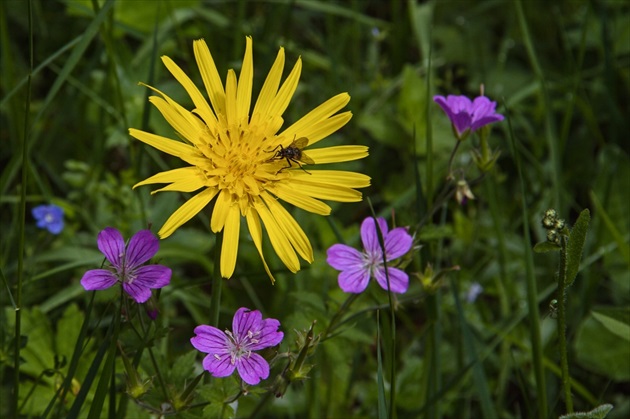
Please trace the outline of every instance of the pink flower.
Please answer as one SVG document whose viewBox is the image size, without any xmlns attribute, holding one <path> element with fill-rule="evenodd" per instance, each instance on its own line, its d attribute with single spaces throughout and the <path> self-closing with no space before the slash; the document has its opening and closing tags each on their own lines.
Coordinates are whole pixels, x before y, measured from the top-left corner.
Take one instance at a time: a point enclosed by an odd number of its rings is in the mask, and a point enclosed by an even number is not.
<svg viewBox="0 0 630 419">
<path fill-rule="evenodd" d="M 364 251 L 360 252 L 352 247 L 342 244 L 336 244 L 330 247 L 327 252 L 327 262 L 333 268 L 341 271 L 338 277 L 339 286 L 344 292 L 353 293 L 362 293 L 367 287 L 370 277 L 374 277 L 381 287 L 387 291 L 388 284 L 383 261 L 383 252 L 379 242 L 374 218 L 368 216 L 361 225 L 361 235 Z M 404 255 L 411 249 L 413 240 L 406 228 L 399 227 L 389 231 L 386 221 L 382 218 L 378 218 L 378 223 L 384 240 L 385 254 L 388 265 L 387 270 L 391 291 L 395 293 L 403 293 L 407 291 L 409 282 L 408 275 L 400 269 L 392 267 L 389 262 Z"/>
<path fill-rule="evenodd" d="M 451 121 L 456 132 L 458 139 L 463 140 L 470 133 L 488 124 L 504 120 L 504 116 L 495 112 L 496 103 L 483 96 L 476 97 L 472 102 L 467 96 L 448 95 L 448 97 L 439 96 L 434 96 L 434 100 L 445 112 Z"/>
<path fill-rule="evenodd" d="M 275 319 L 262 319 L 261 311 L 244 308 L 237 309 L 233 319 L 232 332 L 228 330 L 224 332 L 215 327 L 207 325 L 197 326 L 193 332 L 197 335 L 189 340 L 197 350 L 208 354 L 203 361 L 203 367 L 215 377 L 226 377 L 232 374 L 236 368 L 241 378 L 249 385 L 255 385 L 269 376 L 269 363 L 260 355 L 253 352 L 278 345 L 283 339 L 283 332 L 276 331 L 281 323 Z"/>
<path fill-rule="evenodd" d="M 108 227 L 99 233 L 97 241 L 99 250 L 104 254 L 110 264 L 109 269 L 98 269 L 87 271 L 81 280 L 82 286 L 87 290 L 101 290 L 109 288 L 118 282 L 122 284 L 123 290 L 139 303 L 145 303 L 151 296 L 151 289 L 161 288 L 169 284 L 172 272 L 170 268 L 162 265 L 143 265 L 156 254 L 159 248 L 158 239 L 148 230 L 141 230 L 134 235 L 126 246 L 121 233 L 116 229 Z"/>
</svg>

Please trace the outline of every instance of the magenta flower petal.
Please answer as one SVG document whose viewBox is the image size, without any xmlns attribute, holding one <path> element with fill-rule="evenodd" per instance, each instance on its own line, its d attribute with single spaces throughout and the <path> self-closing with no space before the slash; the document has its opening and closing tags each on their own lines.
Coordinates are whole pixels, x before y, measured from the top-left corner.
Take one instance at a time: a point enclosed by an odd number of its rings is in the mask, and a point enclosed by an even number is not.
<svg viewBox="0 0 630 419">
<path fill-rule="evenodd" d="M 169 284 L 172 273 L 171 269 L 162 265 L 145 265 L 147 266 L 142 266 L 136 269 L 136 278 L 134 282 L 148 288 L 161 288 Z"/>
<path fill-rule="evenodd" d="M 228 353 L 220 356 L 215 354 L 209 354 L 204 358 L 202 363 L 204 369 L 211 373 L 215 377 L 226 377 L 232 374 L 237 366 L 232 363 L 231 358 Z"/>
<path fill-rule="evenodd" d="M 369 281 L 370 275 L 370 271 L 361 267 L 357 267 L 359 268 L 345 270 L 340 273 L 338 277 L 338 283 L 340 287 L 344 292 L 351 293 L 360 293 L 364 291 L 367 287 Z"/>
<path fill-rule="evenodd" d="M 235 335 L 243 336 L 250 332 L 258 331 L 260 327 L 259 323 L 262 321 L 262 315 L 260 311 L 256 310 L 252 311 L 244 307 L 240 307 L 236 312 L 233 318 L 232 330 Z"/>
<path fill-rule="evenodd" d="M 138 303 L 143 303 L 147 301 L 151 296 L 151 289 L 141 285 L 134 282 L 133 283 L 123 282 L 122 286 L 124 291 L 128 294 Z"/>
<path fill-rule="evenodd" d="M 214 327 L 206 325 L 199 325 L 194 330 L 194 334 L 198 335 L 190 339 L 193 346 L 199 351 L 211 354 L 223 354 L 228 353 L 228 337 L 224 332 Z"/>
<path fill-rule="evenodd" d="M 361 252 L 348 246 L 337 244 L 330 247 L 327 252 L 327 262 L 334 268 L 341 271 L 338 277 L 338 283 L 343 292 L 354 293 L 361 293 L 366 289 L 371 275 L 375 275 L 376 280 L 380 280 L 378 276 L 383 271 L 383 251 L 378 239 L 377 224 L 383 234 L 383 244 L 388 262 L 404 255 L 413 247 L 413 239 L 406 228 L 399 227 L 389 231 L 386 220 L 382 218 L 377 218 L 376 223 L 373 217 L 367 217 L 361 224 L 361 236 L 365 251 Z M 408 287 L 408 277 L 402 270 L 396 269 L 392 280 L 392 292 L 405 292 Z"/>
<path fill-rule="evenodd" d="M 118 269 L 122 268 L 123 258 L 125 251 L 125 245 L 123 237 L 119 231 L 111 227 L 107 227 L 99 233 L 97 243 L 99 250 L 105 255 L 107 259 L 114 267 Z"/>
<path fill-rule="evenodd" d="M 131 238 L 126 250 L 126 262 L 128 265 L 135 266 L 141 265 L 151 259 L 157 252 L 159 248 L 159 239 L 153 235 L 150 230 L 140 230 Z"/>
<path fill-rule="evenodd" d="M 468 113 L 464 112 L 461 112 L 456 114 L 450 118 L 458 134 L 458 135 L 462 135 L 466 130 L 470 128 L 472 119 Z"/>
<path fill-rule="evenodd" d="M 111 272 L 107 270 L 103 269 L 96 269 L 94 270 L 90 270 L 85 273 L 80 281 L 85 290 L 101 290 L 106 289 L 114 285 L 118 280 L 116 276 Z"/>
<path fill-rule="evenodd" d="M 171 269 L 162 265 L 142 265 L 157 253 L 159 245 L 158 239 L 148 230 L 141 230 L 132 237 L 128 246 L 125 246 L 122 234 L 114 228 L 108 227 L 99 233 L 97 241 L 99 250 L 104 253 L 111 266 L 107 269 L 95 270 L 98 274 L 87 272 L 81 282 L 87 290 L 100 289 L 112 285 L 116 282 L 120 282 L 127 293 L 138 303 L 145 303 L 151 296 L 151 289 L 164 287 L 170 283 L 172 273 Z"/>
<path fill-rule="evenodd" d="M 404 293 L 408 290 L 409 280 L 408 275 L 403 271 L 397 268 L 389 267 L 388 266 L 387 271 L 389 275 L 389 282 L 391 289 L 392 293 Z M 384 268 L 381 268 L 376 271 L 375 276 L 377 281 L 382 288 L 386 290 L 388 289 L 386 276 Z"/>
<path fill-rule="evenodd" d="M 261 322 L 262 326 L 260 330 L 260 338 L 257 339 L 259 343 L 254 343 L 250 345 L 251 350 L 258 350 L 263 349 L 267 347 L 272 347 L 278 345 L 282 340 L 284 336 L 283 332 L 279 332 L 278 330 L 280 323 L 278 320 L 269 318 L 271 319 L 266 319 Z"/>
<path fill-rule="evenodd" d="M 411 248 L 413 244 L 413 239 L 404 227 L 399 227 L 392 230 L 385 239 L 385 247 L 387 250 L 386 256 L 388 261 L 398 258 L 406 254 Z"/>
<path fill-rule="evenodd" d="M 197 326 L 194 331 L 196 336 L 190 339 L 192 344 L 196 349 L 209 354 L 203 360 L 203 367 L 215 377 L 224 377 L 232 374 L 236 368 L 243 381 L 252 386 L 269 377 L 269 365 L 263 357 L 253 352 L 259 350 L 279 344 L 284 336 L 282 332 L 277 332 L 280 322 L 275 319 L 262 319 L 262 314 L 257 310 L 253 310 L 243 307 L 238 309 L 233 318 L 233 330 L 223 332 L 211 326 L 203 325 Z"/>
<path fill-rule="evenodd" d="M 349 246 L 342 244 L 336 244 L 327 249 L 327 263 L 336 270 L 343 270 L 355 267 L 362 264 L 362 254 L 357 250 Z"/>
<path fill-rule="evenodd" d="M 369 253 L 382 254 L 382 250 L 378 238 L 378 234 L 376 228 L 376 224 L 373 217 L 367 217 L 363 222 L 361 226 L 361 236 L 364 249 Z M 387 237 L 388 231 L 387 221 L 380 217 L 377 219 L 383 238 Z"/>
<path fill-rule="evenodd" d="M 236 367 L 241 378 L 249 385 L 257 385 L 261 380 L 269 377 L 269 365 L 263 357 L 256 353 L 251 353 L 251 355 L 241 357 L 236 363 Z"/>
<path fill-rule="evenodd" d="M 468 97 L 450 95 L 445 98 L 439 95 L 434 97 L 434 101 L 442 108 L 449 118 L 455 129 L 460 140 L 463 134 L 468 130 L 473 131 L 491 123 L 503 120 L 503 116 L 495 112 L 496 106 L 496 102 L 490 101 L 486 96 L 480 96 L 471 101 Z"/>
</svg>

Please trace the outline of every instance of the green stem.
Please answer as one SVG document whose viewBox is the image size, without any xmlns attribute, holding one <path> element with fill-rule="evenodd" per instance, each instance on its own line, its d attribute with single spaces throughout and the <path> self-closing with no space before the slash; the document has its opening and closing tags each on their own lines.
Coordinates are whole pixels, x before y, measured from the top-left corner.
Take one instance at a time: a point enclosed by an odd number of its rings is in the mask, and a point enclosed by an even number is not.
<svg viewBox="0 0 630 419">
<path fill-rule="evenodd" d="M 566 334 L 566 297 L 565 293 L 566 277 L 566 260 L 567 258 L 566 237 L 562 237 L 562 243 L 561 256 L 557 290 L 558 294 L 558 304 L 557 315 L 558 327 L 559 349 L 561 361 L 562 380 L 564 390 L 567 413 L 573 413 L 573 406 L 571 392 L 571 382 L 569 373 L 568 362 Z"/>
<path fill-rule="evenodd" d="M 361 295 L 359 294 L 351 294 L 333 316 L 328 326 L 325 331 L 322 335 L 322 342 L 328 339 L 330 335 L 335 329 L 341 317 L 355 300 Z"/>
<path fill-rule="evenodd" d="M 221 232 L 216 233 L 215 252 L 214 272 L 212 280 L 212 293 L 210 305 L 210 325 L 218 328 L 219 321 L 219 317 L 221 296 L 222 278 L 220 270 L 220 264 L 223 233 Z"/>
<path fill-rule="evenodd" d="M 533 252 L 532 254 L 528 209 L 527 205 L 521 205 L 523 225 L 522 224 L 523 236 L 524 256 L 527 298 L 527 304 L 529 313 L 530 327 L 530 335 L 532 351 L 532 360 L 536 384 L 536 398 L 538 406 L 538 410 L 537 415 L 545 418 L 548 414 L 548 409 L 543 359 L 543 345 L 541 335 L 540 319 L 538 309 L 537 294 L 537 286 L 534 269 Z M 519 179 L 520 192 L 522 203 L 528 202 L 526 194 L 526 186 L 523 174 L 521 159 L 517 148 L 510 117 L 509 108 L 505 104 L 506 112 L 506 120 L 508 124 L 509 132 L 510 146 L 516 166 Z"/>
<path fill-rule="evenodd" d="M 24 277 L 25 222 L 26 215 L 26 196 L 28 165 L 28 160 L 30 132 L 29 122 L 31 93 L 31 83 L 33 68 L 33 41 L 32 18 L 32 5 L 30 0 L 27 7 L 28 13 L 29 43 L 29 72 L 27 78 L 27 82 L 24 119 L 24 136 L 22 146 L 20 209 L 17 277 L 15 305 L 14 353 L 13 389 L 11 409 L 11 413 L 17 418 L 19 414 L 20 355 L 20 351 L 22 346 L 21 333 L 22 288 Z"/>
</svg>

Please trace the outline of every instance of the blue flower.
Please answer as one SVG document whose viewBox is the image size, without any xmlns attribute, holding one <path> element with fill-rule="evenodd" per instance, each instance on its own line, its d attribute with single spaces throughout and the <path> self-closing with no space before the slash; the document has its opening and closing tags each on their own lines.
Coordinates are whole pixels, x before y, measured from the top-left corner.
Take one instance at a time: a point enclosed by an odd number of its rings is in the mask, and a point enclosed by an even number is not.
<svg viewBox="0 0 630 419">
<path fill-rule="evenodd" d="M 32 215 L 37 221 L 37 227 L 48 230 L 51 234 L 58 234 L 64 229 L 64 221 L 63 219 L 64 213 L 61 207 L 52 204 L 50 205 L 41 205 L 32 209 Z"/>
</svg>

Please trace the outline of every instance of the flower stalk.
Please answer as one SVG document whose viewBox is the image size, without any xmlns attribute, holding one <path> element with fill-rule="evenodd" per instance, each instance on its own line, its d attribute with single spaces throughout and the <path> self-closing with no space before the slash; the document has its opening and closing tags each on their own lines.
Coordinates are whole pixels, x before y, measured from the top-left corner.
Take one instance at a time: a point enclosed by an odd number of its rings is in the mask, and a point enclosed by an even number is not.
<svg viewBox="0 0 630 419">
<path fill-rule="evenodd" d="M 560 267 L 558 275 L 558 283 L 557 314 L 558 328 L 559 348 L 561 363 L 562 380 L 565 397 L 565 402 L 567 413 L 573 413 L 573 405 L 571 393 L 571 382 L 568 365 L 567 343 L 566 334 L 566 287 L 567 257 L 567 237 L 563 235 L 561 239 L 560 263 Z"/>
</svg>

